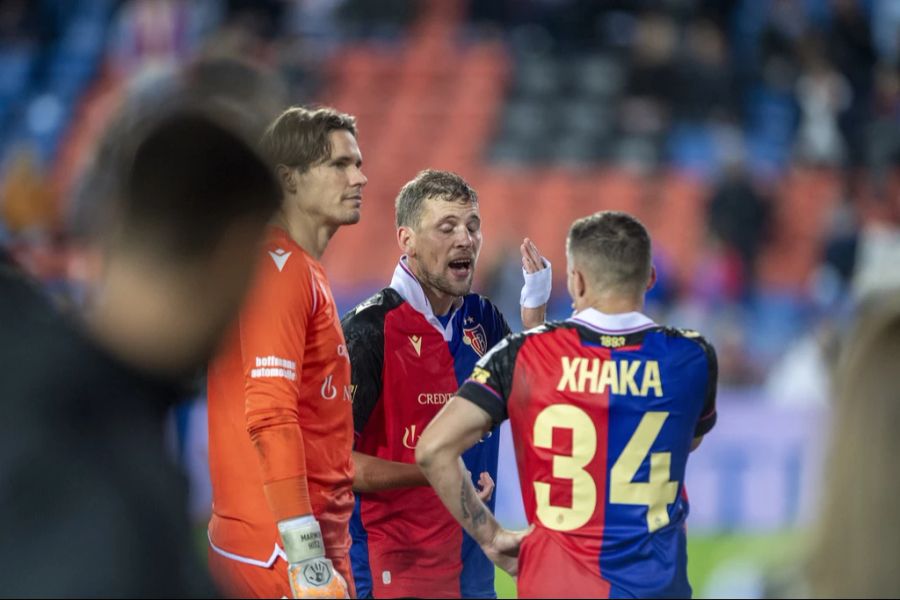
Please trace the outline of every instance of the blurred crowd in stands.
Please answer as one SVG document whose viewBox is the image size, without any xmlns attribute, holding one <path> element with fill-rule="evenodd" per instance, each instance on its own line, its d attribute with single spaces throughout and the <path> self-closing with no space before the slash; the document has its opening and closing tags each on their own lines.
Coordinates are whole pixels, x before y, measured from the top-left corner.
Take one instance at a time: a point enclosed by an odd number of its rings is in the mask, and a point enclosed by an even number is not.
<svg viewBox="0 0 900 600">
<path fill-rule="evenodd" d="M 71 253 L 72 191 L 91 144 L 123 87 L 152 89 L 159 76 L 200 56 L 230 56 L 267 65 L 282 76 L 286 87 L 271 94 L 292 104 L 324 100 L 342 51 L 355 46 L 400 48 L 423 15 L 440 7 L 440 19 L 450 19 L 458 47 L 486 40 L 501 44 L 509 59 L 501 108 L 477 159 L 484 167 L 540 173 L 551 167 L 580 178 L 584 173 L 623 173 L 637 182 L 642 216 L 653 215 L 667 199 L 671 177 L 688 178 L 699 191 L 699 235 L 691 243 L 691 267 L 679 265 L 682 255 L 661 243 L 656 257 L 660 278 L 650 310 L 670 323 L 703 329 L 719 347 L 723 384 L 768 386 L 772 398 L 793 402 L 823 402 L 834 345 L 854 306 L 877 291 L 900 285 L 900 181 L 893 175 L 900 153 L 900 3 L 890 0 L 385 0 L 195 0 L 0 0 L 0 242 L 60 296 L 72 296 L 81 266 Z M 485 287 L 500 305 L 517 302 L 518 285 L 510 283 L 507 253 L 498 248 L 481 266 Z M 337 302 L 344 310 L 371 291 L 344 280 L 335 290 L 353 290 Z M 555 318 L 568 316 L 564 286 L 557 280 Z M 538 206 L 551 211 L 557 199 L 540 196 Z M 366 120 L 361 115 L 362 149 L 366 156 Z M 603 208 L 616 207 L 617 198 L 604 198 Z M 378 171 L 367 173 L 377 187 Z"/>
</svg>

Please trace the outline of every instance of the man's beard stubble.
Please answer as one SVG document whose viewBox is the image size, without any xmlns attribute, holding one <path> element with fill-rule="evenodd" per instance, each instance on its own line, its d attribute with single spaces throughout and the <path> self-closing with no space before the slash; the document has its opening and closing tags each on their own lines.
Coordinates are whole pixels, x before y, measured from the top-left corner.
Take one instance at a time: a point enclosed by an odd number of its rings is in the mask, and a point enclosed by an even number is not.
<svg viewBox="0 0 900 600">
<path fill-rule="evenodd" d="M 441 275 L 436 275 L 426 272 L 422 274 L 422 284 L 439 292 L 448 296 L 464 296 L 471 291 L 472 284 L 474 277 L 474 269 L 473 272 L 465 283 L 459 285 L 458 289 L 454 289 L 452 285 L 448 279 Z"/>
</svg>

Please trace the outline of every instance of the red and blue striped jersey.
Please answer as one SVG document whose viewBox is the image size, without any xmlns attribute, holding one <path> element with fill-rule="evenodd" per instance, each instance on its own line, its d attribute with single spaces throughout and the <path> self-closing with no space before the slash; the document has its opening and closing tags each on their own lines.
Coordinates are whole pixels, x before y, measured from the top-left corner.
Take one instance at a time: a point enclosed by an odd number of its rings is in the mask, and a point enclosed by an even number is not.
<svg viewBox="0 0 900 600">
<path fill-rule="evenodd" d="M 352 372 L 355 450 L 387 460 L 415 463 L 414 450 L 420 434 L 473 370 L 477 360 L 510 331 L 499 310 L 478 294 L 468 294 L 455 304 L 445 324 L 433 315 L 419 283 L 401 260 L 390 285 L 346 315 L 342 321 Z M 351 561 L 359 597 L 461 597 L 494 597 L 494 567 L 477 545 L 458 525 L 430 486 L 356 494 L 356 507 L 351 520 Z M 496 480 L 500 436 L 495 430 L 462 457 L 474 480 L 485 470 Z"/>
<path fill-rule="evenodd" d="M 550 324 L 506 338 L 482 359 L 457 394 L 479 406 L 497 423 L 510 418 L 526 515 L 536 530 L 524 539 L 519 557 L 519 597 L 689 597 L 692 591 L 687 578 L 685 521 L 689 510 L 684 484 L 686 463 L 694 438 L 704 435 L 714 426 L 717 365 L 713 347 L 695 332 L 658 326 L 642 314 L 606 315 L 590 308 L 561 323 Z"/>
</svg>

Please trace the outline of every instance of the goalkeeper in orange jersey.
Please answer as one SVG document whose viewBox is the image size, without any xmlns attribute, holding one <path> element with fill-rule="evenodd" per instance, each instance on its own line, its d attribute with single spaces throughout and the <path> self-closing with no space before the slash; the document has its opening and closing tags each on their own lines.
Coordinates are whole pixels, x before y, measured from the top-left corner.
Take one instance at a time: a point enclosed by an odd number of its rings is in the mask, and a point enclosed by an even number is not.
<svg viewBox="0 0 900 600">
<path fill-rule="evenodd" d="M 213 512 L 209 527 L 211 573 L 228 594 L 243 597 L 343 597 L 355 595 L 348 557 L 350 542 L 348 523 L 354 506 L 352 461 L 353 421 L 351 406 L 350 365 L 335 303 L 320 258 L 336 229 L 359 221 L 365 177 L 353 117 L 328 109 L 288 108 L 263 135 L 263 150 L 278 174 L 284 201 L 261 254 L 258 278 L 237 323 L 209 369 L 208 390 L 210 472 L 213 490 Z"/>
</svg>

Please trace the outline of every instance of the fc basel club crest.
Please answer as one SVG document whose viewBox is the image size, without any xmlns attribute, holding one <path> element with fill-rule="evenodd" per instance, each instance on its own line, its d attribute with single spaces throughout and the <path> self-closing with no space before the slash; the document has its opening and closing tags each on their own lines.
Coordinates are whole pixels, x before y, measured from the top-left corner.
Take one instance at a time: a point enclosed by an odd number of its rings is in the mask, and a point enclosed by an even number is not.
<svg viewBox="0 0 900 600">
<path fill-rule="evenodd" d="M 471 347 L 479 356 L 483 356 L 487 349 L 487 342 L 485 332 L 481 324 L 478 324 L 474 327 L 463 329 L 463 342 Z"/>
</svg>

